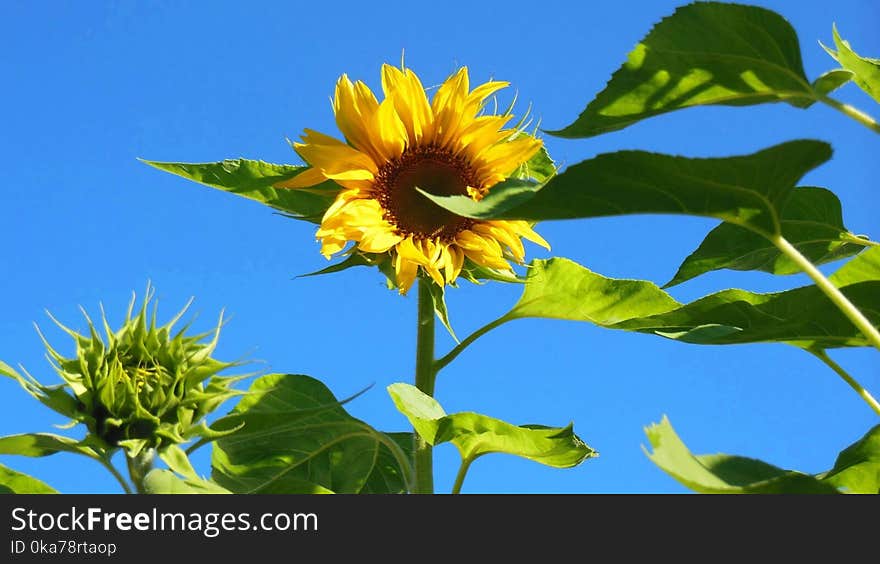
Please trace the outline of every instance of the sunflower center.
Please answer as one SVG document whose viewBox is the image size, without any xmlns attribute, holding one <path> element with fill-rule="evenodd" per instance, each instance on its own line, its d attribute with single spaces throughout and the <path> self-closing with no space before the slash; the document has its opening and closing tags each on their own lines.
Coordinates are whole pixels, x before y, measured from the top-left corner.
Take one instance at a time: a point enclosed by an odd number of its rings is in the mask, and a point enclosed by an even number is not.
<svg viewBox="0 0 880 564">
<path fill-rule="evenodd" d="M 459 216 L 438 206 L 415 189 L 418 188 L 425 192 L 439 196 L 466 195 L 468 186 L 479 186 L 475 172 L 466 159 L 445 149 L 430 145 L 409 148 L 398 158 L 384 164 L 376 174 L 375 183 L 377 199 L 385 211 L 384 218 L 395 226 L 399 234 L 412 235 L 418 239 L 431 238 L 450 240 L 459 232 L 472 226 L 473 220 Z"/>
</svg>

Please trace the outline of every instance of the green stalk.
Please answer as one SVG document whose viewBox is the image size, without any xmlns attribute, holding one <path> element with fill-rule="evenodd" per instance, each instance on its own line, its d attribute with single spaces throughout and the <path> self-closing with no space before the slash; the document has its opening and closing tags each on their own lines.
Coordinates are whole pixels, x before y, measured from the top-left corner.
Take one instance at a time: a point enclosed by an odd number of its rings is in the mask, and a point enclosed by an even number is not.
<svg viewBox="0 0 880 564">
<path fill-rule="evenodd" d="M 110 472 L 122 487 L 126 494 L 131 494 L 133 493 L 130 487 L 119 472 L 113 465 L 111 461 L 107 458 L 100 457 L 96 459 Z"/>
<path fill-rule="evenodd" d="M 867 114 L 849 105 L 828 97 L 824 96 L 818 99 L 826 104 L 859 122 L 875 132 L 880 134 L 880 124 Z"/>
<path fill-rule="evenodd" d="M 505 316 L 491 322 L 477 330 L 465 339 L 441 358 L 434 363 L 434 370 L 435 374 L 450 363 L 471 344 L 483 335 L 496 328 L 515 318 Z"/>
<path fill-rule="evenodd" d="M 415 385 L 421 391 L 429 396 L 433 397 L 436 374 L 434 367 L 435 324 L 433 301 L 429 285 L 432 281 L 419 278 L 418 287 L 418 316 Z M 413 493 L 430 494 L 434 493 L 433 480 L 433 464 L 432 447 L 415 431 L 414 436 L 414 488 Z"/>
<path fill-rule="evenodd" d="M 476 459 L 474 458 L 466 458 L 462 460 L 462 461 L 457 475 L 451 492 L 453 494 L 460 494 L 461 489 L 466 475 L 472 462 Z"/>
<path fill-rule="evenodd" d="M 136 492 L 139 494 L 147 493 L 144 486 L 144 480 L 146 476 L 153 467 L 154 453 L 152 449 L 141 451 L 137 456 L 131 457 L 126 454 L 126 459 L 130 478 L 132 483 L 135 487 Z"/>
<path fill-rule="evenodd" d="M 880 333 L 853 303 L 833 284 L 805 257 L 780 234 L 770 239 L 774 244 L 784 254 L 790 258 L 813 280 L 816 285 L 835 305 L 865 336 L 874 347 L 880 350 Z"/>
<path fill-rule="evenodd" d="M 855 390 L 858 394 L 872 409 L 876 413 L 880 416 L 880 404 L 876 399 L 836 362 L 828 356 L 825 350 L 819 349 L 806 349 L 812 354 L 818 358 L 838 374 L 849 386 Z"/>
</svg>

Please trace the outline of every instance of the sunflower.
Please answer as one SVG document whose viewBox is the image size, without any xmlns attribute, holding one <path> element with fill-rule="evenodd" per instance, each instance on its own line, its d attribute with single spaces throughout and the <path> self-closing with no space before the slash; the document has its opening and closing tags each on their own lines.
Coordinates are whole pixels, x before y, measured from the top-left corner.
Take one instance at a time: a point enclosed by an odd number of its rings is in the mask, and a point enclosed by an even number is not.
<svg viewBox="0 0 880 564">
<path fill-rule="evenodd" d="M 523 238 L 549 248 L 548 244 L 524 221 L 480 221 L 459 216 L 436 205 L 416 189 L 440 196 L 467 195 L 477 201 L 539 151 L 543 142 L 517 128 L 504 128 L 513 117 L 510 111 L 498 115 L 485 113 L 486 99 L 509 83 L 493 80 L 470 90 L 467 67 L 462 67 L 439 86 L 430 102 L 419 78 L 411 69 L 382 66 L 382 87 L 385 97 L 381 103 L 362 81 L 352 83 L 346 75 L 341 76 L 336 85 L 333 107 L 337 125 L 347 143 L 307 128 L 294 149 L 312 168 L 279 185 L 285 188 L 307 188 L 329 179 L 343 187 L 324 214 L 316 237 L 321 243 L 321 253 L 329 259 L 353 242 L 361 253 L 390 254 L 399 291 L 406 294 L 421 269 L 441 287 L 456 281 L 467 259 L 476 265 L 506 272 L 512 271 L 510 260 L 522 265 L 524 258 Z"/>
</svg>

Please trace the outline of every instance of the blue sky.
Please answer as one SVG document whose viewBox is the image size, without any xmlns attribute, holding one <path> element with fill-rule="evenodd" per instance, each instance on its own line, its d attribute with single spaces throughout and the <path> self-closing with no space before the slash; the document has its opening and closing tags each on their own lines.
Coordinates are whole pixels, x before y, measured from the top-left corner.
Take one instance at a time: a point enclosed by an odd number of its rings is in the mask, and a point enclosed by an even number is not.
<svg viewBox="0 0 880 564">
<path fill-rule="evenodd" d="M 163 319 L 195 295 L 196 328 L 208 328 L 223 307 L 231 318 L 220 339 L 217 357 L 255 359 L 261 372 L 305 373 L 323 380 L 341 398 L 373 384 L 373 389 L 348 405 L 353 414 L 386 431 L 407 429 L 383 388 L 393 382 L 410 381 L 414 360 L 415 292 L 404 299 L 384 289 L 381 274 L 362 268 L 327 277 L 291 279 L 327 265 L 314 241 L 314 226 L 275 215 L 268 208 L 152 170 L 135 159 L 209 161 L 240 157 L 299 164 L 286 142 L 307 127 L 336 134 L 328 99 L 337 77 L 344 72 L 378 89 L 380 64 L 399 62 L 401 53 L 426 84 L 437 84 L 460 65 L 469 65 L 473 83 L 493 78 L 509 81 L 548 130 L 570 124 L 655 21 L 672 12 L 678 1 L 603 3 L 527 3 L 382 3 L 100 2 L 5 3 L 0 24 L 3 123 L 0 145 L 6 170 L 0 191 L 4 233 L 0 245 L 4 270 L 0 303 L 0 360 L 25 367 L 44 382 L 56 381 L 32 324 L 36 320 L 59 350 L 71 354 L 73 345 L 42 313 L 46 308 L 63 322 L 83 328 L 77 305 L 96 313 L 101 301 L 116 325 L 133 290 L 141 295 L 149 279 L 157 289 Z M 476 461 L 463 488 L 465 492 L 627 493 L 685 491 L 645 458 L 643 427 L 667 415 L 692 451 L 743 454 L 809 473 L 829 469 L 837 453 L 876 423 L 876 416 L 835 375 L 808 354 L 784 345 L 701 347 L 568 322 L 521 319 L 481 338 L 438 378 L 437 396 L 448 412 L 476 411 L 517 423 L 568 424 L 601 455 L 572 470 L 557 470 L 498 454 Z M 834 160 L 810 173 L 803 183 L 828 187 L 839 195 L 850 230 L 879 237 L 878 135 L 824 106 L 804 111 L 776 103 L 752 109 L 702 108 L 665 115 L 612 134 L 576 141 L 543 136 L 554 159 L 564 165 L 617 149 L 643 149 L 695 156 L 743 155 L 796 137 L 824 139 L 835 147 Z M 604 275 L 666 282 L 715 221 L 667 215 L 543 223 L 537 229 L 553 246 L 552 255 L 569 257 Z M 757 1 L 787 17 L 798 32 L 809 78 L 835 66 L 816 41 L 831 43 L 832 21 L 860 54 L 880 57 L 880 6 L 874 1 L 841 0 L 834 2 Z M 63 492 L 116 492 L 115 481 L 94 462 L 64 454 L 43 460 L 1 456 L 0 462 L 39 477 Z M 464 284 L 447 294 L 452 321 L 461 336 L 507 311 L 519 295 L 517 286 Z M 675 298 L 686 301 L 729 286 L 765 292 L 809 283 L 805 276 L 774 277 L 763 273 L 715 272 L 672 289 Z M 61 421 L 5 379 L 0 382 L 1 434 L 46 431 Z M 870 389 L 880 394 L 880 363 L 874 350 L 844 350 L 831 354 Z M 457 465 L 456 450 L 447 444 L 436 451 L 436 489 L 449 492 Z M 880 115 L 868 96 L 850 84 L 837 94 L 842 100 Z M 439 332 L 438 353 L 453 345 Z M 552 256 L 531 245 L 530 257 Z M 207 473 L 205 455 L 195 461 Z"/>
</svg>

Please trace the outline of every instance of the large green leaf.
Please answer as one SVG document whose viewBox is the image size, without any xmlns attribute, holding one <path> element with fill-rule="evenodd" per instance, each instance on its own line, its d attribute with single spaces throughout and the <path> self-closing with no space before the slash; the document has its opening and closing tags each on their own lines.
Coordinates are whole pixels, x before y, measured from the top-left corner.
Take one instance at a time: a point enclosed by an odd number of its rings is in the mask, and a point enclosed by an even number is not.
<svg viewBox="0 0 880 564">
<path fill-rule="evenodd" d="M 606 278 L 570 260 L 558 258 L 531 262 L 522 296 L 515 306 L 494 325 L 519 318 L 536 317 L 584 321 L 608 328 L 642 332 L 680 341 L 698 344 L 727 344 L 765 342 L 783 342 L 805 348 L 829 348 L 849 346 L 868 346 L 865 336 L 813 285 L 775 293 L 761 294 L 735 289 L 714 293 L 687 304 L 681 304 L 649 281 Z M 880 247 L 874 247 L 853 258 L 829 279 L 875 324 L 880 324 Z"/>
<path fill-rule="evenodd" d="M 802 187 L 794 190 L 782 209 L 780 219 L 782 235 L 808 259 L 814 264 L 822 264 L 856 254 L 871 242 L 851 234 L 844 226 L 839 199 L 832 193 L 824 188 Z M 701 244 L 682 264 L 673 278 L 665 287 L 670 287 L 710 271 L 722 269 L 747 270 L 759 270 L 776 274 L 792 274 L 801 272 L 800 268 L 765 237 L 739 226 L 728 223 L 722 223 L 708 234 Z"/>
<path fill-rule="evenodd" d="M 778 145 L 750 155 L 721 158 L 689 158 L 638 151 L 623 151 L 600 155 L 570 167 L 540 187 L 518 184 L 509 184 L 491 192 L 480 202 L 461 196 L 430 196 L 435 203 L 460 215 L 480 219 L 522 219 L 535 221 L 655 213 L 696 215 L 712 217 L 741 226 L 770 237 L 781 232 L 780 213 L 797 183 L 807 172 L 830 159 L 831 149 L 827 143 L 810 140 L 797 140 Z"/>
<path fill-rule="evenodd" d="M 645 430 L 654 452 L 644 449 L 649 458 L 660 468 L 686 487 L 700 493 L 725 494 L 833 494 L 840 492 L 833 485 L 824 482 L 813 476 L 792 470 L 784 470 L 756 459 L 721 454 L 694 456 L 687 448 L 664 415 L 660 423 L 649 426 Z"/>
<path fill-rule="evenodd" d="M 8 454 L 32 457 L 43 457 L 62 452 L 69 452 L 84 455 L 93 458 L 100 458 L 92 447 L 81 441 L 58 435 L 45 433 L 29 433 L 0 437 L 0 454 Z"/>
<path fill-rule="evenodd" d="M 833 39 L 837 48 L 836 52 L 823 45 L 826 51 L 846 69 L 853 74 L 853 79 L 858 86 L 878 102 L 880 102 L 880 59 L 862 57 L 852 50 L 848 41 L 841 39 L 835 24 L 833 28 Z"/>
<path fill-rule="evenodd" d="M 405 491 L 405 474 L 408 469 L 397 465 L 399 448 L 392 440 L 363 422 L 348 415 L 336 398 L 320 381 L 301 375 L 272 374 L 257 379 L 233 411 L 211 426 L 217 431 L 243 426 L 240 430 L 216 441 L 212 458 L 212 477 L 216 483 L 236 493 L 360 493 L 369 484 L 370 491 L 378 491 L 383 483 L 387 489 L 382 493 L 397 493 Z"/>
<path fill-rule="evenodd" d="M 830 281 L 839 288 L 845 287 L 865 282 L 875 282 L 880 280 L 880 248 L 876 247 L 872 247 L 846 263 L 829 277 Z"/>
<path fill-rule="evenodd" d="M 608 278 L 595 273 L 565 258 L 556 257 L 551 259 L 533 260 L 528 269 L 523 293 L 514 308 L 503 317 L 508 320 L 531 317 L 551 318 L 589 322 L 600 326 L 611 327 L 627 320 L 640 318 L 675 310 L 682 305 L 653 283 L 646 281 Z"/>
<path fill-rule="evenodd" d="M 880 493 L 880 425 L 877 425 L 858 441 L 840 453 L 833 468 L 822 476 L 824 480 L 836 486 L 849 493 L 876 494 Z"/>
<path fill-rule="evenodd" d="M 680 7 L 672 15 L 661 20 L 628 56 L 626 61 L 573 124 L 551 134 L 571 138 L 592 136 L 626 127 L 645 118 L 683 108 L 710 105 L 740 106 L 770 102 L 789 101 L 803 105 L 817 96 L 804 72 L 797 35 L 789 23 L 779 14 L 760 7 L 712 2 L 699 2 Z"/>
<path fill-rule="evenodd" d="M 172 471 L 163 469 L 154 469 L 148 473 L 144 480 L 144 487 L 147 493 L 152 494 L 228 494 L 232 492 L 211 481 L 192 477 L 186 478 L 182 478 L 178 476 Z"/>
<path fill-rule="evenodd" d="M 466 412 L 447 415 L 438 402 L 410 384 L 396 383 L 387 388 L 398 410 L 405 415 L 422 438 L 430 444 L 435 445 L 450 442 L 457 447 L 463 460 L 470 461 L 488 453 L 508 453 L 557 468 L 569 468 L 579 464 L 588 458 L 597 456 L 596 452 L 585 444 L 573 431 L 572 424 L 562 428 L 547 427 L 534 425 L 516 426 L 497 419 L 474 413 Z"/>
<path fill-rule="evenodd" d="M 58 493 L 57 491 L 43 482 L 31 476 L 18 472 L 0 464 L 0 494 L 53 494 Z"/>
<path fill-rule="evenodd" d="M 213 188 L 218 189 L 260 202 L 296 218 L 319 223 L 322 215 L 332 202 L 339 188 L 336 184 L 328 181 L 306 190 L 280 188 L 275 185 L 292 178 L 305 171 L 308 167 L 289 165 L 283 165 L 245 159 L 228 159 L 220 162 L 208 163 L 185 163 L 142 161 L 154 167 Z"/>
</svg>

